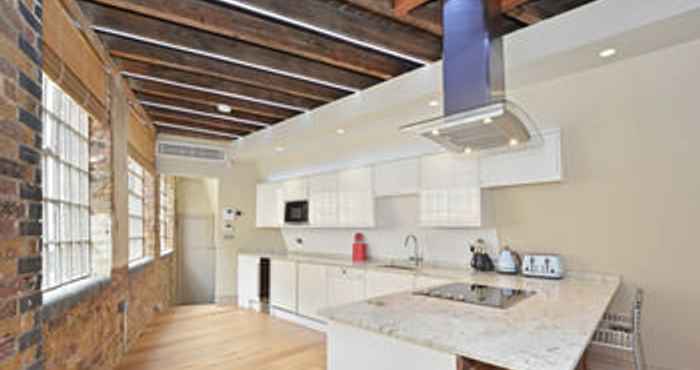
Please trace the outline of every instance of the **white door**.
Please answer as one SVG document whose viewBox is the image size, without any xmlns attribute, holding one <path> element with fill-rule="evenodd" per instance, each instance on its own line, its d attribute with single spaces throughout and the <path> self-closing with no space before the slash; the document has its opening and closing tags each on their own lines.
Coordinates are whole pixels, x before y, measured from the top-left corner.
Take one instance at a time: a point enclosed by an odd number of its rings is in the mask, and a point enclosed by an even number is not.
<svg viewBox="0 0 700 370">
<path fill-rule="evenodd" d="M 339 221 L 338 213 L 339 209 L 338 202 L 338 177 L 336 173 L 310 177 L 308 183 L 309 192 L 310 220 L 310 225 L 317 227 L 330 226 L 337 226 Z"/>
<path fill-rule="evenodd" d="M 374 196 L 373 189 L 372 172 L 371 168 L 359 168 L 339 172 L 338 177 L 339 201 L 339 221 L 341 226 L 352 227 L 375 227 L 374 212 Z"/>
<path fill-rule="evenodd" d="M 184 304 L 205 304 L 214 302 L 215 272 L 214 216 L 191 216 L 183 215 L 178 217 L 180 224 L 182 256 L 180 263 L 181 271 L 180 276 L 179 303 Z"/>
<path fill-rule="evenodd" d="M 272 306 L 292 312 L 297 312 L 297 268 L 296 262 L 287 261 L 273 260 L 270 264 L 270 302 Z"/>
<path fill-rule="evenodd" d="M 364 270 L 353 269 L 341 267 L 328 267 L 328 305 L 332 307 L 354 302 L 360 301 L 364 299 L 365 281 L 365 274 Z"/>
<path fill-rule="evenodd" d="M 258 257 L 242 255 L 238 257 L 238 300 L 240 308 L 253 308 L 259 301 L 259 289 L 260 258 Z"/>
<path fill-rule="evenodd" d="M 260 228 L 265 227 L 277 228 L 281 226 L 283 222 L 283 202 L 281 198 L 281 185 L 277 183 L 265 183 L 257 185 L 256 220 L 256 226 Z"/>
<path fill-rule="evenodd" d="M 324 319 L 318 315 L 318 311 L 328 306 L 327 287 L 327 272 L 326 266 L 321 265 L 303 264 L 299 264 L 298 276 L 298 310 L 299 314 L 312 318 L 323 321 Z"/>
</svg>

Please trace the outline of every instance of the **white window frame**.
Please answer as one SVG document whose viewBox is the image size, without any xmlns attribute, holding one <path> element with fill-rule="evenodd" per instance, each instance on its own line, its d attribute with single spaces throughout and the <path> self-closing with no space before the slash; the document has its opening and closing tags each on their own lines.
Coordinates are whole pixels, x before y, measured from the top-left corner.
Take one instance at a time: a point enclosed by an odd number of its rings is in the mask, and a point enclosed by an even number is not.
<svg viewBox="0 0 700 370">
<path fill-rule="evenodd" d="M 171 200 L 169 196 L 169 190 L 165 175 L 160 175 L 159 183 L 160 185 L 159 189 L 160 195 L 159 203 L 160 205 L 159 209 L 160 239 L 160 253 L 163 255 L 171 252 L 175 249 L 173 245 L 168 245 L 168 231 L 173 227 L 172 222 L 174 221 L 169 218 L 172 210 L 170 208 Z"/>
<path fill-rule="evenodd" d="M 129 263 L 132 264 L 141 260 L 147 257 L 145 246 L 145 186 L 144 182 L 145 174 L 145 169 L 136 161 L 130 157 L 128 159 L 128 169 L 129 197 L 128 202 L 129 224 Z"/>
<path fill-rule="evenodd" d="M 44 74 L 42 83 L 43 87 L 42 105 L 44 126 L 42 140 L 43 216 L 42 251 L 43 249 L 42 268 L 43 273 L 42 290 L 46 291 L 55 289 L 91 276 L 93 271 L 90 232 L 89 121 L 89 114 L 56 84 Z"/>
</svg>

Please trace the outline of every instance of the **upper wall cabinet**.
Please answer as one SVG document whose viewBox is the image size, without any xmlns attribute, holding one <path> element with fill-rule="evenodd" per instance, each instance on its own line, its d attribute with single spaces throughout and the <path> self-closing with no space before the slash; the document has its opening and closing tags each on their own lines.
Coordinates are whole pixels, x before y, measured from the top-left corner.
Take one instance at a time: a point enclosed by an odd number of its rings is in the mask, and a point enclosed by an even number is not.
<svg viewBox="0 0 700 370">
<path fill-rule="evenodd" d="M 374 166 L 373 174 L 374 178 L 374 192 L 376 197 L 395 196 L 417 194 L 419 190 L 419 165 L 420 161 L 417 157 L 409 159 L 383 163 Z"/>
<path fill-rule="evenodd" d="M 374 227 L 375 223 L 374 206 L 374 197 L 372 176 L 372 172 L 371 168 L 358 168 L 339 172 L 338 175 L 339 223 L 341 227 Z"/>
<path fill-rule="evenodd" d="M 303 200 L 307 200 L 309 195 L 308 192 L 308 182 L 306 178 L 297 178 L 288 180 L 282 183 L 282 200 L 283 202 Z"/>
<path fill-rule="evenodd" d="M 420 213 L 419 217 L 421 226 L 430 227 L 480 227 L 482 224 L 480 183 L 479 178 L 479 160 L 469 158 L 463 155 L 445 153 L 437 155 L 422 157 L 420 167 L 420 180 L 421 184 L 420 197 Z"/>
<path fill-rule="evenodd" d="M 257 185 L 256 200 L 256 227 L 281 227 L 283 222 L 283 207 L 284 203 L 282 200 L 282 185 L 279 183 L 262 183 Z"/>
<path fill-rule="evenodd" d="M 505 153 L 481 159 L 480 177 L 482 188 L 520 185 L 561 181 L 563 179 L 561 145 L 561 129 L 542 130 L 544 142 L 542 146 L 519 151 Z"/>
<path fill-rule="evenodd" d="M 310 219 L 309 221 L 311 226 L 326 227 L 337 226 L 339 223 L 339 203 L 338 174 L 332 173 L 310 177 L 308 181 L 309 193 L 309 204 L 310 210 L 309 215 Z"/>
</svg>

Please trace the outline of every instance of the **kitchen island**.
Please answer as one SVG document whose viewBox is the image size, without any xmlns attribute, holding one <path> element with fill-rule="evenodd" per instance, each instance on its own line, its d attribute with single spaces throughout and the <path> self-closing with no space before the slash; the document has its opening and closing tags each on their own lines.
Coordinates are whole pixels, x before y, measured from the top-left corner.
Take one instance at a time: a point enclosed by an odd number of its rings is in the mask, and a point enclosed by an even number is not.
<svg viewBox="0 0 700 370">
<path fill-rule="evenodd" d="M 323 310 L 320 314 L 328 319 L 327 337 L 328 345 L 328 370 L 364 369 L 369 370 L 408 369 L 445 370 L 458 368 L 458 363 L 471 360 L 501 368 L 515 370 L 573 370 L 577 367 L 599 322 L 619 287 L 620 281 L 618 277 L 576 274 L 560 281 L 536 280 L 519 277 L 476 273 L 462 279 L 465 283 L 524 290 L 535 293 L 510 307 L 504 309 L 439 299 L 406 292 L 380 297 Z"/>
</svg>

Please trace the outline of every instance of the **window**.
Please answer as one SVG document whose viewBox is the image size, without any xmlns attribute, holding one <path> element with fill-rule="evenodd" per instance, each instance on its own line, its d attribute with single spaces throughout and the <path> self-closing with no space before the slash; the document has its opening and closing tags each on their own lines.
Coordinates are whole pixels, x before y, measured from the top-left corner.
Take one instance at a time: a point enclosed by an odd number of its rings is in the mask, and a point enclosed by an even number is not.
<svg viewBox="0 0 700 370">
<path fill-rule="evenodd" d="M 171 235 L 174 221 L 171 217 L 172 213 L 172 193 L 167 180 L 166 181 L 166 176 L 160 175 L 160 208 L 159 212 L 160 232 L 160 243 L 161 255 L 173 251 L 174 248 L 172 239 L 169 236 Z"/>
<path fill-rule="evenodd" d="M 42 289 L 49 290 L 88 277 L 91 273 L 89 161 L 89 117 L 86 111 L 44 74 L 43 81 L 43 114 L 44 126 L 42 147 L 43 195 L 43 272 Z"/>
<path fill-rule="evenodd" d="M 145 241 L 144 234 L 144 170 L 142 166 L 131 158 L 128 158 L 128 177 L 129 199 L 128 209 L 129 211 L 129 263 L 145 257 L 144 248 Z"/>
</svg>

